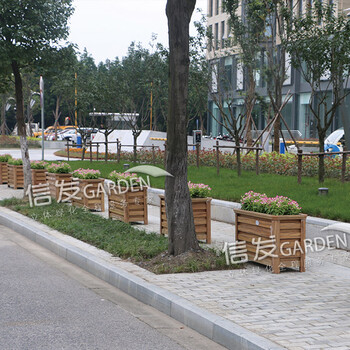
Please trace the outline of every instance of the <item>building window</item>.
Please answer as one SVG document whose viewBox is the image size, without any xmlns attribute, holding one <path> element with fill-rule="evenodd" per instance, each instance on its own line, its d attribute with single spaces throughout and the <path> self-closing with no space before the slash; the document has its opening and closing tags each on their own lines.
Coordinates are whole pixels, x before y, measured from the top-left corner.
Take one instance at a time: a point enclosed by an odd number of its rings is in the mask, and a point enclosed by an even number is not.
<svg viewBox="0 0 350 350">
<path fill-rule="evenodd" d="M 299 0 L 299 10 L 298 8 L 299 13 L 299 17 L 301 17 L 303 12 L 303 0 Z"/>
<path fill-rule="evenodd" d="M 218 89 L 218 64 L 216 62 L 211 65 L 211 74 L 212 78 L 211 83 L 211 92 L 213 93 L 217 93 Z"/>
<path fill-rule="evenodd" d="M 211 17 L 213 16 L 213 0 L 209 0 L 209 5 L 208 7 L 209 11 L 208 16 Z"/>
<path fill-rule="evenodd" d="M 309 106 L 309 103 L 311 95 L 310 93 L 301 93 L 299 97 L 299 102 L 298 111 L 299 109 L 298 118 L 298 124 L 295 128 L 300 131 L 302 135 L 302 138 L 309 138 L 311 133 L 310 132 L 312 128 L 311 118 L 311 114 Z"/>
<path fill-rule="evenodd" d="M 244 75 L 243 66 L 242 62 L 238 59 L 236 61 L 237 72 L 236 81 L 236 90 L 243 90 L 244 86 Z"/>
<path fill-rule="evenodd" d="M 283 84 L 284 86 L 286 85 L 290 85 L 292 84 L 291 79 L 292 72 L 291 69 L 291 58 L 289 53 L 285 53 L 285 72 L 286 78 Z"/>
<path fill-rule="evenodd" d="M 259 53 L 257 53 L 256 58 L 255 76 L 255 81 L 257 86 L 260 87 L 261 87 L 261 80 L 262 82 L 261 75 L 261 61 L 262 59 L 261 52 Z"/>
<path fill-rule="evenodd" d="M 221 48 L 224 48 L 225 46 L 225 21 L 222 21 L 221 24 Z"/>
<path fill-rule="evenodd" d="M 225 68 L 225 83 L 227 91 L 232 89 L 232 57 L 226 57 L 224 62 Z"/>
<path fill-rule="evenodd" d="M 219 25 L 217 22 L 215 25 L 215 49 L 218 50 L 219 48 Z"/>
<path fill-rule="evenodd" d="M 208 48 L 209 52 L 212 51 L 213 47 L 213 26 L 211 25 L 209 26 L 208 35 Z"/>
<path fill-rule="evenodd" d="M 308 15 L 311 15 L 312 11 L 312 8 L 313 4 L 312 0 L 307 0 L 307 6 L 306 4 L 307 9 L 306 10 Z"/>
<path fill-rule="evenodd" d="M 220 6 L 219 2 L 221 1 L 217 0 L 216 1 L 216 15 L 219 15 L 219 10 Z"/>
</svg>

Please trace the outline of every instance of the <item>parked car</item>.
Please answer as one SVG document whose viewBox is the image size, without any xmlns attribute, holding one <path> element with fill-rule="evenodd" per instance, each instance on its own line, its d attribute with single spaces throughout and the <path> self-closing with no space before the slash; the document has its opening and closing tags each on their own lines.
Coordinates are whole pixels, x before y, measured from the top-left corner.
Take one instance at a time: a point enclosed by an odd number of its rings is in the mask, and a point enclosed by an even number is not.
<svg viewBox="0 0 350 350">
<path fill-rule="evenodd" d="M 70 130 L 65 130 L 63 131 L 59 134 L 57 139 L 62 141 L 63 140 L 68 141 L 72 141 L 72 139 L 75 139 L 76 141 L 76 133 L 77 135 L 76 129 L 72 129 Z"/>
</svg>

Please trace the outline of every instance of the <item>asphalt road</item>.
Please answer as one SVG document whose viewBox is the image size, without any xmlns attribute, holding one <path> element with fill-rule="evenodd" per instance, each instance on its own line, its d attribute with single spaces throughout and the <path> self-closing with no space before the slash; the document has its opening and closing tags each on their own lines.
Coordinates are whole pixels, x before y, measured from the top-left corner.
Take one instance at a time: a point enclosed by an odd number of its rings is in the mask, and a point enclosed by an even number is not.
<svg viewBox="0 0 350 350">
<path fill-rule="evenodd" d="M 59 157 L 54 155 L 54 153 L 58 151 L 58 149 L 45 149 L 45 160 L 49 161 L 62 160 L 67 160 L 67 158 Z M 42 160 L 42 149 L 40 148 L 31 148 L 33 149 L 29 149 L 29 154 L 30 160 Z M 19 149 L 1 149 L 0 152 L 2 154 L 11 154 L 13 158 L 21 158 L 21 150 Z"/>
<path fill-rule="evenodd" d="M 52 349 L 105 349 L 152 350 L 208 349 L 214 350 L 223 348 L 154 309 L 141 303 L 113 287 L 60 258 L 11 230 L 0 225 L 0 350 L 6 350 L 29 349 L 27 350 Z"/>
</svg>

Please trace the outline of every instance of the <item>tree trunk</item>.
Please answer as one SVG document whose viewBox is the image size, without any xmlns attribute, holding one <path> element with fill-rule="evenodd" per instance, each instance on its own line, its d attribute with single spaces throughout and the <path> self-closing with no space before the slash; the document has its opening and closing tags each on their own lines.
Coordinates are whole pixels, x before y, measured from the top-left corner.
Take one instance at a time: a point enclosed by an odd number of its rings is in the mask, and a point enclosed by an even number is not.
<svg viewBox="0 0 350 350">
<path fill-rule="evenodd" d="M 274 151 L 278 153 L 280 152 L 280 145 L 279 138 L 280 140 L 281 123 L 281 119 L 279 113 L 274 124 L 274 132 L 273 151 Z M 276 82 L 275 93 L 275 101 L 276 109 L 274 109 L 274 113 L 277 114 L 282 105 L 282 97 L 281 90 L 277 87 L 278 83 L 279 82 Z"/>
<path fill-rule="evenodd" d="M 6 121 L 6 105 L 7 99 L 5 94 L 3 94 L 2 97 L 2 101 L 1 118 L 1 135 L 4 136 L 5 136 L 6 132 L 6 127 L 5 129 Z"/>
<path fill-rule="evenodd" d="M 109 133 L 107 132 L 103 135 L 105 135 L 105 162 L 108 162 L 108 139 Z"/>
<path fill-rule="evenodd" d="M 280 53 L 279 60 L 279 70 L 276 75 L 274 85 L 275 83 L 275 104 L 276 108 L 274 111 L 276 115 L 278 113 L 282 105 L 282 93 L 285 71 L 285 50 L 282 46 Z M 280 141 L 279 143 L 281 128 L 281 118 L 279 113 L 274 124 L 274 134 L 273 151 L 280 153 Z"/>
<path fill-rule="evenodd" d="M 186 110 L 188 98 L 189 60 L 189 26 L 192 14 L 195 7 L 196 0 L 167 0 L 166 12 L 168 19 L 170 56 L 169 57 L 169 111 L 167 121 L 166 169 L 174 177 L 166 177 L 165 184 L 165 190 L 166 210 L 168 225 L 168 237 L 169 241 L 168 250 L 169 254 L 178 255 L 191 250 L 200 250 L 196 236 L 192 208 L 192 204 L 187 182 L 187 128 L 188 118 Z"/>
<path fill-rule="evenodd" d="M 341 116 L 342 123 L 344 128 L 344 132 L 345 144 L 346 150 L 350 150 L 350 121 L 346 112 L 347 112 L 347 108 L 346 97 L 342 102 L 339 107 L 339 111 Z M 343 69 L 340 69 L 339 78 L 339 96 L 344 96 L 345 94 L 344 90 L 343 73 Z"/>
<path fill-rule="evenodd" d="M 323 183 L 324 182 L 325 170 L 324 160 L 324 156 L 319 156 L 319 167 L 318 171 L 319 183 Z M 320 153 L 324 153 L 324 143 L 326 136 L 326 131 L 320 128 L 318 129 L 319 143 L 319 151 Z"/>
<path fill-rule="evenodd" d="M 24 196 L 26 193 L 29 185 L 33 184 L 32 183 L 31 169 L 29 155 L 28 146 L 26 134 L 26 129 L 24 117 L 24 108 L 23 91 L 23 87 L 21 75 L 19 67 L 17 61 L 12 61 L 12 70 L 14 75 L 15 81 L 16 110 L 16 114 L 18 133 L 20 137 L 20 143 L 22 159 L 23 163 L 24 181 Z"/>
<path fill-rule="evenodd" d="M 241 152 L 240 148 L 237 148 L 236 150 L 237 168 L 237 175 L 240 176 L 241 176 L 241 167 L 242 169 L 241 162 Z M 238 147 L 240 147 L 240 141 L 238 129 L 236 127 L 235 138 L 235 145 Z"/>
<path fill-rule="evenodd" d="M 252 138 L 252 124 L 251 120 L 252 116 L 253 106 L 255 98 L 255 94 L 256 86 L 254 76 L 254 72 L 252 67 L 248 67 L 248 79 L 249 83 L 247 100 L 246 104 L 247 116 L 246 114 L 247 122 L 247 126 L 246 130 L 247 132 L 246 136 L 247 144 L 248 147 L 251 147 L 253 143 Z"/>
<path fill-rule="evenodd" d="M 137 159 L 137 141 L 138 135 L 134 134 L 133 137 L 133 151 L 134 159 L 134 163 L 136 163 Z"/>
<path fill-rule="evenodd" d="M 55 131 L 55 141 L 57 141 L 57 128 L 58 120 L 60 116 L 59 108 L 60 106 L 60 96 L 57 96 L 56 103 L 56 108 L 54 114 L 55 121 L 54 125 Z"/>
<path fill-rule="evenodd" d="M 30 104 L 31 100 L 30 98 L 27 106 L 27 122 L 29 126 L 29 132 L 31 137 L 33 136 L 32 127 L 31 128 L 32 124 L 32 115 L 31 106 Z"/>
</svg>

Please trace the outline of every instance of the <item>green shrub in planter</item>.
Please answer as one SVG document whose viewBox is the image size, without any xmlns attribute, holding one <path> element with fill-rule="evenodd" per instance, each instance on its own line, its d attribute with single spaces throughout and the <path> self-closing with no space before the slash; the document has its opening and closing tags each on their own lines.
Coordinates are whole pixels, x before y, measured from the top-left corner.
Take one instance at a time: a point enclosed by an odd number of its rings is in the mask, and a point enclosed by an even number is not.
<svg viewBox="0 0 350 350">
<path fill-rule="evenodd" d="M 8 164 L 13 165 L 20 166 L 18 165 L 23 165 L 22 159 L 18 158 L 19 159 L 11 158 L 8 160 Z"/>
<path fill-rule="evenodd" d="M 2 154 L 4 155 L 0 155 L 0 162 L 7 163 L 11 158 L 12 160 L 12 156 L 8 154 Z"/>
<path fill-rule="evenodd" d="M 46 169 L 46 168 L 48 164 L 47 162 L 43 161 L 32 161 L 31 164 L 31 169 Z"/>
</svg>

